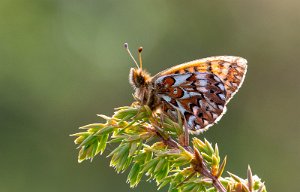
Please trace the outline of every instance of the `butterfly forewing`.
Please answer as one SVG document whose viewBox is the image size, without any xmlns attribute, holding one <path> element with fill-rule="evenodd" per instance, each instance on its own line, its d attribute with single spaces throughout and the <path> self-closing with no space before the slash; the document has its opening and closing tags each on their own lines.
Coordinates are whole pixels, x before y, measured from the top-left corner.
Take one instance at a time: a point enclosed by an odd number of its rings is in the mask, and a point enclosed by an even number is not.
<svg viewBox="0 0 300 192">
<path fill-rule="evenodd" d="M 237 91 L 243 82 L 247 67 L 245 59 L 239 57 L 227 56 L 222 56 L 218 57 L 211 57 L 190 62 L 176 66 L 161 72 L 153 77 L 154 87 L 157 97 L 161 98 L 162 106 L 162 110 L 172 118 L 176 119 L 177 110 L 179 110 L 186 124 L 191 131 L 198 133 L 206 129 L 219 120 L 226 110 L 226 104 Z"/>
<path fill-rule="evenodd" d="M 189 72 L 210 72 L 216 75 L 221 79 L 224 84 L 226 91 L 227 91 L 226 95 L 227 103 L 232 96 L 236 93 L 243 82 L 247 69 L 247 62 L 244 58 L 232 56 L 218 56 L 216 57 L 210 57 L 197 60 L 178 65 L 161 72 L 154 76 L 153 79 L 154 80 L 161 76 L 171 74 L 183 74 Z"/>
</svg>

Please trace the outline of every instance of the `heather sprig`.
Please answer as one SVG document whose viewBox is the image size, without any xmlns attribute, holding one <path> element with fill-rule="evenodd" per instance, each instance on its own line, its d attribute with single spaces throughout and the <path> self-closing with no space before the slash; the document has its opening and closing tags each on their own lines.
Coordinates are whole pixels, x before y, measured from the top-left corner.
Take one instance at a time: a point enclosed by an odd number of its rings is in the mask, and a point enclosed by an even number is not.
<svg viewBox="0 0 300 192">
<path fill-rule="evenodd" d="M 227 177 L 222 176 L 225 169 L 227 158 L 221 158 L 217 144 L 213 145 L 205 139 L 201 140 L 194 136 L 189 143 L 189 135 L 186 135 L 182 121 L 175 122 L 166 116 L 162 114 L 152 112 L 148 106 L 141 106 L 134 104 L 130 106 L 121 107 L 116 109 L 114 115 L 110 117 L 103 115 L 98 115 L 105 120 L 105 123 L 93 123 L 79 128 L 83 131 L 72 135 L 76 137 L 75 142 L 78 146 L 79 152 L 78 161 L 91 160 L 98 154 L 102 155 L 108 145 L 116 147 L 109 153 L 107 157 L 111 158 L 110 165 L 115 168 L 116 172 L 122 173 L 128 170 L 127 182 L 133 187 L 137 186 L 143 177 L 155 181 L 159 190 L 163 187 L 168 187 L 168 192 L 191 192 L 204 191 L 211 192 L 215 191 L 228 192 L 266 192 L 265 185 L 258 176 L 252 174 L 250 167 L 248 167 L 247 178 L 243 179 L 229 172 Z"/>
</svg>

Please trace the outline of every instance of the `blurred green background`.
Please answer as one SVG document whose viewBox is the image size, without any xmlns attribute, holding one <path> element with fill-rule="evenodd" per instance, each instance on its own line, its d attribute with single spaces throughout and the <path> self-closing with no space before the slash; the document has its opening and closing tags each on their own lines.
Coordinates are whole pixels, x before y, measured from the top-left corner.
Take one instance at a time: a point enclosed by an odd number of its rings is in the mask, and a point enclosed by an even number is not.
<svg viewBox="0 0 300 192">
<path fill-rule="evenodd" d="M 299 75 L 300 65 L 300 2 L 295 0 L 280 1 L 264 0 L 242 1 L 236 0 L 220 1 L 147 0 L 143 1 L 83 0 L 0 0 L 0 116 L 1 128 L 0 151 L 0 192 L 47 192 L 60 191 L 64 192 L 91 191 L 156 191 L 155 183 L 146 183 L 145 178 L 137 188 L 130 190 L 125 181 L 127 174 L 117 174 L 109 166 L 109 160 L 101 155 L 92 162 L 77 163 L 77 151 L 69 134 L 77 132 L 77 127 L 101 120 L 94 115 L 100 113 L 111 115 L 115 107 L 128 105 L 134 100 L 131 95 L 133 91 L 128 82 L 128 71 L 134 65 L 123 48 L 123 43 L 128 42 L 133 52 L 140 46 L 144 46 L 143 59 L 145 68 L 152 74 L 177 64 L 204 57 L 216 55 L 237 55 L 246 58 L 249 63 L 249 69 L 243 86 L 228 107 L 228 112 L 219 123 L 199 137 L 205 137 L 214 143 L 218 143 L 222 156 L 228 155 L 227 170 L 245 178 L 247 165 L 250 164 L 254 173 L 258 174 L 266 183 L 268 191 L 299 191 L 300 147 L 299 95 L 300 91 Z M 109 146 L 106 155 L 113 148 Z"/>
</svg>

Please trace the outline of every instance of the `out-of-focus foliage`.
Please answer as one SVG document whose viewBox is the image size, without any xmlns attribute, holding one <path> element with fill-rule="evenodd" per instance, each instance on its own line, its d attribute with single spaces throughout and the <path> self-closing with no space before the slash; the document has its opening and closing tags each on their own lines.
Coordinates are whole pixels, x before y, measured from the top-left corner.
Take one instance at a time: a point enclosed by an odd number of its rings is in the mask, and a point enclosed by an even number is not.
<svg viewBox="0 0 300 192">
<path fill-rule="evenodd" d="M 103 158 L 95 158 L 92 163 L 86 162 L 78 164 L 76 160 L 77 153 L 68 134 L 76 132 L 76 127 L 96 121 L 97 117 L 92 115 L 99 113 L 112 114 L 114 107 L 132 104 L 132 90 L 127 80 L 129 68 L 134 66 L 123 49 L 123 43 L 128 42 L 132 49 L 143 46 L 143 67 L 153 74 L 177 64 L 204 57 L 216 55 L 237 55 L 247 59 L 249 66 L 245 81 L 240 90 L 228 105 L 228 110 L 219 123 L 197 138 L 206 138 L 213 143 L 218 143 L 222 156 L 228 155 L 227 169 L 246 179 L 245 167 L 251 163 L 253 172 L 257 173 L 266 183 L 269 191 L 298 191 L 298 172 L 293 170 L 300 170 L 300 162 L 299 117 L 298 107 L 300 88 L 298 74 L 300 70 L 299 60 L 300 22 L 299 1 L 292 0 L 280 1 L 262 0 L 240 1 L 236 0 L 226 1 L 217 0 L 213 1 L 189 0 L 156 1 L 150 0 L 137 1 L 83 0 L 0 0 L 0 113 L 1 130 L 0 151 L 0 191 L 23 192 L 41 191 L 45 192 L 62 191 L 66 192 L 87 191 L 94 191 L 96 185 L 103 191 L 127 191 L 128 187 L 125 181 L 127 173 L 118 175 L 108 167 L 109 159 Z M 142 179 L 139 185 L 131 191 L 153 191 L 153 184 Z M 107 155 L 114 149 L 108 145 L 103 155 Z"/>
</svg>

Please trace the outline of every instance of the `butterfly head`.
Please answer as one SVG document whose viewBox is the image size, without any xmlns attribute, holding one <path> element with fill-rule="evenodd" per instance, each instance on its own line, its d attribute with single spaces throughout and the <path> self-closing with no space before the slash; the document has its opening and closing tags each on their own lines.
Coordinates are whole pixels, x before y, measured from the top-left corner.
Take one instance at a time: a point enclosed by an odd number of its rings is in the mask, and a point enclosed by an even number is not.
<svg viewBox="0 0 300 192">
<path fill-rule="evenodd" d="M 129 77 L 129 81 L 130 83 L 133 87 L 135 89 L 146 87 L 147 87 L 149 83 L 150 75 L 145 71 L 140 68 L 131 68 L 130 70 Z"/>
<path fill-rule="evenodd" d="M 141 46 L 138 50 L 138 54 L 140 65 L 138 65 L 138 64 L 132 55 L 128 47 L 128 44 L 126 43 L 125 42 L 124 46 L 129 55 L 132 59 L 137 67 L 135 68 L 131 68 L 130 70 L 129 77 L 129 81 L 131 85 L 132 85 L 134 89 L 145 88 L 146 88 L 149 82 L 150 76 L 146 71 L 142 69 L 142 62 L 141 53 L 143 49 Z"/>
<path fill-rule="evenodd" d="M 138 50 L 138 54 L 140 66 L 138 64 L 132 55 L 128 47 L 128 45 L 126 42 L 124 45 L 129 55 L 137 66 L 136 68 L 131 68 L 130 70 L 129 77 L 129 81 L 132 86 L 135 90 L 135 92 L 134 97 L 139 101 L 142 103 L 146 103 L 151 91 L 149 91 L 150 89 L 149 90 L 151 83 L 151 78 L 149 74 L 144 70 L 142 68 L 142 60 L 141 56 L 142 48 L 141 46 Z"/>
</svg>

